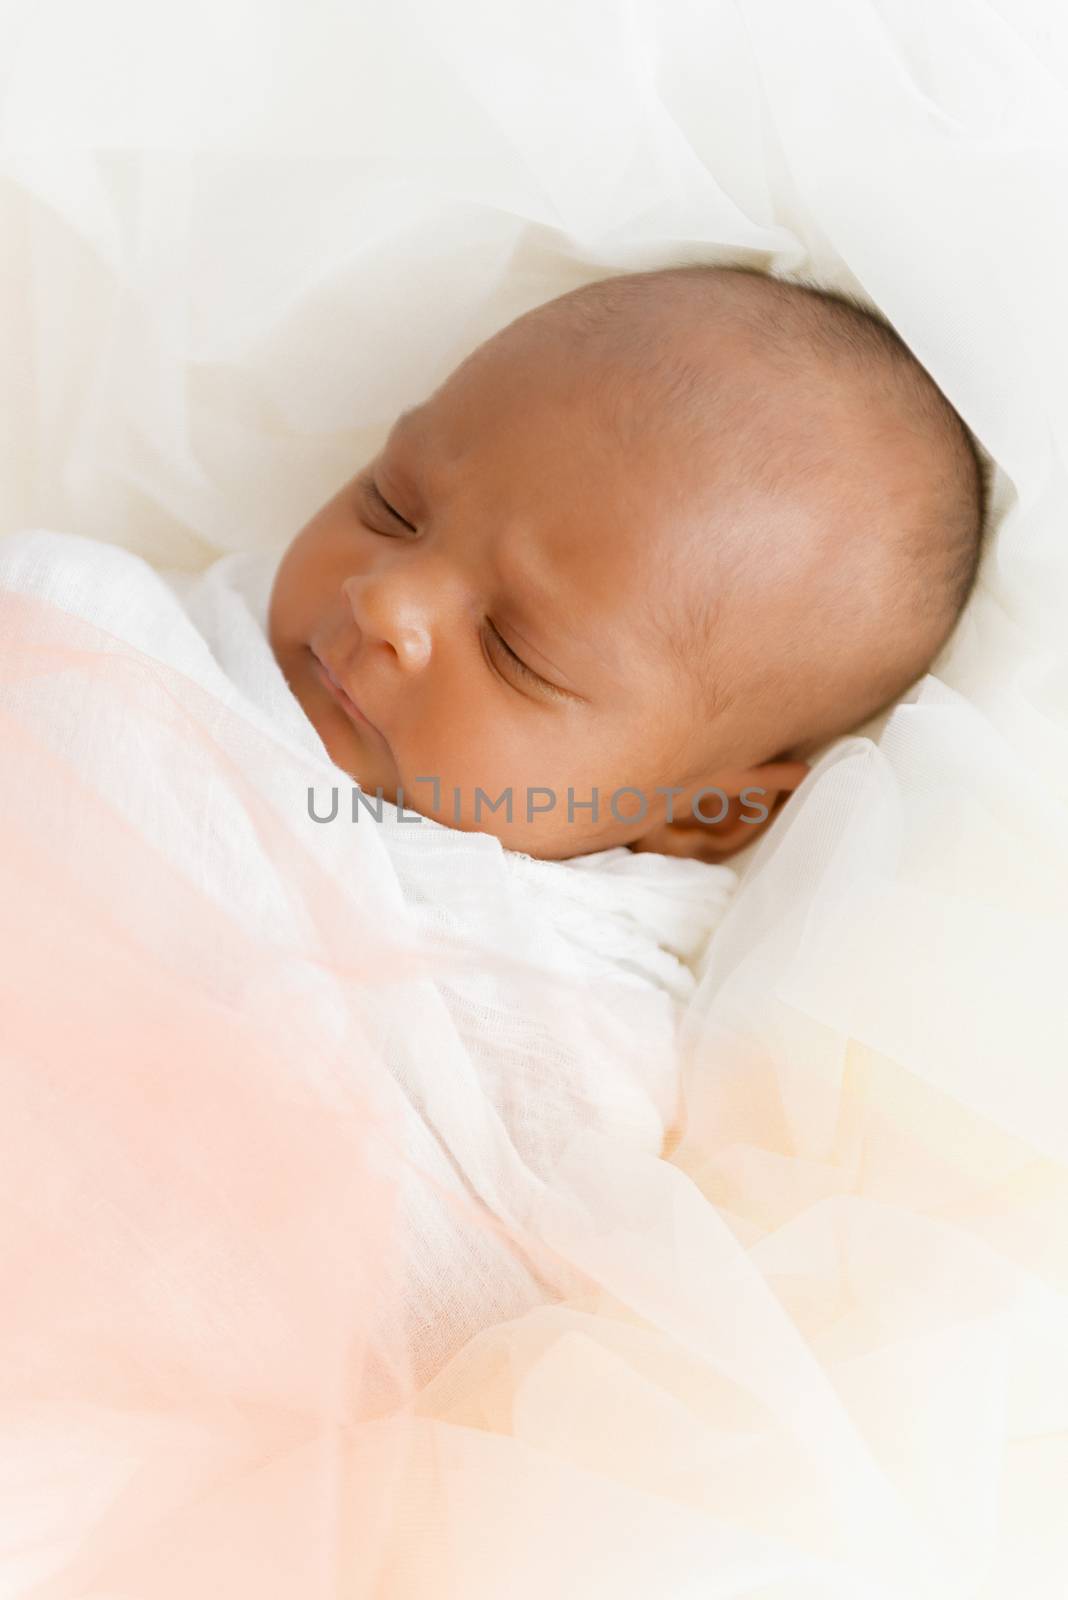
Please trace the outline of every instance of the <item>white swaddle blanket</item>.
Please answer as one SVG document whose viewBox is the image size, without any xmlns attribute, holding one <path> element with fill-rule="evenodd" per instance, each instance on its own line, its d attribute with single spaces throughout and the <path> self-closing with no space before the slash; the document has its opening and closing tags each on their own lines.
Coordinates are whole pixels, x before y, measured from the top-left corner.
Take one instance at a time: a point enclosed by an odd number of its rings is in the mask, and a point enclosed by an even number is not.
<svg viewBox="0 0 1068 1600">
<path fill-rule="evenodd" d="M 401 1004 L 388 984 L 364 1009 L 407 1106 L 404 1128 L 412 1157 L 445 1184 L 454 1178 L 499 1217 L 526 1220 L 576 1133 L 620 1140 L 657 1155 L 678 1113 L 677 1022 L 696 985 L 693 968 L 726 904 L 735 875 L 726 867 L 614 848 L 566 862 L 541 861 L 503 848 L 492 835 L 464 833 L 384 802 L 381 819 L 346 804 L 352 780 L 334 766 L 275 662 L 264 630 L 270 585 L 281 553 L 226 556 L 199 575 L 158 574 L 141 558 L 99 541 L 35 530 L 0 540 L 0 593 L 40 600 L 135 648 L 141 665 L 162 662 L 179 699 L 187 683 L 204 691 L 187 708 L 201 727 L 184 729 L 180 745 L 133 738 L 129 707 L 107 693 L 107 674 L 88 685 L 72 670 L 56 675 L 28 663 L 0 700 L 61 755 L 68 781 L 82 781 L 111 802 L 201 894 L 279 951 L 289 951 L 287 1003 L 316 1008 L 320 1026 L 344 1056 L 348 1012 L 338 993 L 339 979 L 306 962 L 314 922 L 288 859 L 271 853 L 243 800 L 250 788 L 333 881 L 352 923 L 333 928 L 333 961 L 380 932 L 383 906 L 409 940 L 445 955 L 451 944 L 473 951 L 460 970 L 421 983 Z M 425 1378 L 471 1331 L 543 1300 L 545 1290 L 501 1243 L 451 1227 L 438 1201 L 412 1188 L 403 1285 L 415 1369 Z M 279 1003 L 274 972 L 265 995 L 254 971 L 234 971 L 228 1001 L 259 1021 Z M 216 752 L 198 793 L 189 741 L 199 733 L 213 738 Z M 332 786 L 346 797 L 332 823 L 313 821 L 307 797 L 317 794 L 316 815 L 326 815 Z M 555 977 L 581 1005 L 544 1006 Z M 511 952 L 511 966 L 493 970 L 501 950 Z M 541 986 L 514 981 L 529 969 Z"/>
<path fill-rule="evenodd" d="M 414 824 L 411 799 L 402 824 L 396 807 L 383 800 L 381 824 L 365 806 L 357 812 L 364 834 L 376 827 L 407 894 L 415 901 L 436 902 L 439 918 L 448 919 L 450 899 L 470 897 L 473 862 L 489 861 L 523 897 L 525 912 L 536 922 L 538 949 L 575 976 L 632 978 L 657 992 L 651 1002 L 669 1017 L 659 992 L 686 1002 L 695 990 L 693 969 L 726 905 L 736 875 L 727 867 L 615 847 L 556 863 L 504 848 L 490 834 L 464 835 L 422 815 Z M 100 541 L 35 529 L 0 540 L 0 587 L 38 595 L 161 659 L 252 719 L 295 753 L 310 759 L 309 783 L 317 785 L 319 802 L 334 787 L 352 787 L 354 781 L 334 767 L 316 731 L 289 690 L 266 637 L 266 614 L 271 585 L 282 552 L 249 552 L 222 557 L 199 574 L 153 569 L 142 558 Z M 668 1107 L 672 1091 L 662 1085 L 649 1102 Z M 352 809 L 343 803 L 333 826 L 344 829 Z"/>
<path fill-rule="evenodd" d="M 938 737 L 945 692 L 929 679 L 876 746 L 857 738 L 826 754 L 734 894 L 731 870 L 614 850 L 569 863 L 536 862 L 432 822 L 312 822 L 306 788 L 340 781 L 273 662 L 261 627 L 271 562 L 228 555 L 199 577 L 162 579 L 139 557 L 77 537 L 32 531 L 0 542 L 0 825 L 7 894 L 0 903 L 1 1117 L 7 1210 L 0 1222 L 0 1555 L 7 1589 L 42 1600 L 185 1600 L 190 1592 L 385 1600 L 589 1593 L 623 1596 L 766 1593 L 831 1600 L 994 1597 L 1015 1548 L 1052 1548 L 1068 1303 L 1055 1289 L 1061 1193 L 1034 1151 L 1060 1140 L 1059 1079 L 1021 1095 L 1063 1020 L 998 1007 L 998 973 L 1037 1003 L 1062 946 L 1055 875 L 1041 885 L 1050 916 L 1021 915 L 1012 951 L 988 943 L 985 907 L 947 890 L 935 919 L 914 917 L 907 870 L 922 833 L 889 865 L 874 856 L 866 830 L 884 819 L 888 776 Z M 961 984 L 983 951 L 991 979 L 970 1031 L 933 1028 L 936 1000 Z M 1001 1460 L 1012 1469 L 1009 1536 L 995 1551 L 986 1517 Z M 998 1069 L 1014 1029 L 1031 1045 L 1014 1079 Z M 681 1115 L 681 1136 L 665 1161 L 657 1152 Z M 909 1080 L 891 1051 L 924 1069 Z"/>
</svg>

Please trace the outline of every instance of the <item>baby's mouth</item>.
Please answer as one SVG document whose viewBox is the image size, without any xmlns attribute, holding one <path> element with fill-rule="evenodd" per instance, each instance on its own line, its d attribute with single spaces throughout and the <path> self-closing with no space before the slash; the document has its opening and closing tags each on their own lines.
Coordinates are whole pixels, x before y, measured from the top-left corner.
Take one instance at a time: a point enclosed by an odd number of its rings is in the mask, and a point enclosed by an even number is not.
<svg viewBox="0 0 1068 1600">
<path fill-rule="evenodd" d="M 314 647 L 308 646 L 317 675 L 328 691 L 346 713 L 350 720 L 358 727 L 368 729 L 385 742 L 384 737 L 379 729 L 370 720 L 343 687 L 335 670 L 319 656 Z"/>
</svg>

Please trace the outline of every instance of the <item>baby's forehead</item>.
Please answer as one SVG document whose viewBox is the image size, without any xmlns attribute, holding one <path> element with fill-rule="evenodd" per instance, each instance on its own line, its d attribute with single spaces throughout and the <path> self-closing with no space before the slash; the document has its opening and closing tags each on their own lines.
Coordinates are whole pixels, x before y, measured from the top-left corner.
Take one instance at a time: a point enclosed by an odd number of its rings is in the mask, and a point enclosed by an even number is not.
<svg viewBox="0 0 1068 1600">
<path fill-rule="evenodd" d="M 718 355 L 729 366 L 728 405 L 710 403 L 706 353 L 676 352 L 669 367 L 576 359 L 568 349 L 518 339 L 461 367 L 428 401 L 400 415 L 393 431 L 405 464 L 414 460 L 482 519 L 537 528 L 580 589 L 638 625 L 643 617 L 672 642 L 707 630 L 707 588 L 714 582 L 718 547 L 743 511 L 748 518 L 763 497 L 790 501 L 797 489 L 788 458 L 791 409 L 751 353 L 728 341 Z M 786 452 L 772 484 L 761 487 L 760 474 Z"/>
</svg>

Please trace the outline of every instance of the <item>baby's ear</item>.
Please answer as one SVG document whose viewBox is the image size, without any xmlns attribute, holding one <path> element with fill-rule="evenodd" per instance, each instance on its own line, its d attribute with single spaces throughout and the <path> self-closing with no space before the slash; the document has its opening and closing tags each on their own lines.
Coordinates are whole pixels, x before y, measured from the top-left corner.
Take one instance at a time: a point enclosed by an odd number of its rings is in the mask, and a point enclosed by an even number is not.
<svg viewBox="0 0 1068 1600">
<path fill-rule="evenodd" d="M 770 824 L 792 792 L 802 783 L 810 769 L 808 762 L 786 759 L 767 762 L 751 768 L 721 773 L 689 787 L 674 798 L 672 821 L 664 819 L 650 827 L 640 839 L 631 843 L 631 850 L 684 856 L 713 863 L 723 861 L 755 841 Z"/>
</svg>

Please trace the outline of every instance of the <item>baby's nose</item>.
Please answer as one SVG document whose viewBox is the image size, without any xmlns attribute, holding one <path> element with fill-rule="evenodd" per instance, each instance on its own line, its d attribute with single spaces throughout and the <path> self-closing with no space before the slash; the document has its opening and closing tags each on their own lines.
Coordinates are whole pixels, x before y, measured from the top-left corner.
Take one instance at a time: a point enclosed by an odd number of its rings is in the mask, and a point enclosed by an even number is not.
<svg viewBox="0 0 1068 1600">
<path fill-rule="evenodd" d="M 426 607 L 397 576 L 385 574 L 352 575 L 343 581 L 342 590 L 358 628 L 367 640 L 383 642 L 395 652 L 398 662 L 407 671 L 418 671 L 429 661 L 432 639 L 431 620 Z"/>
</svg>

